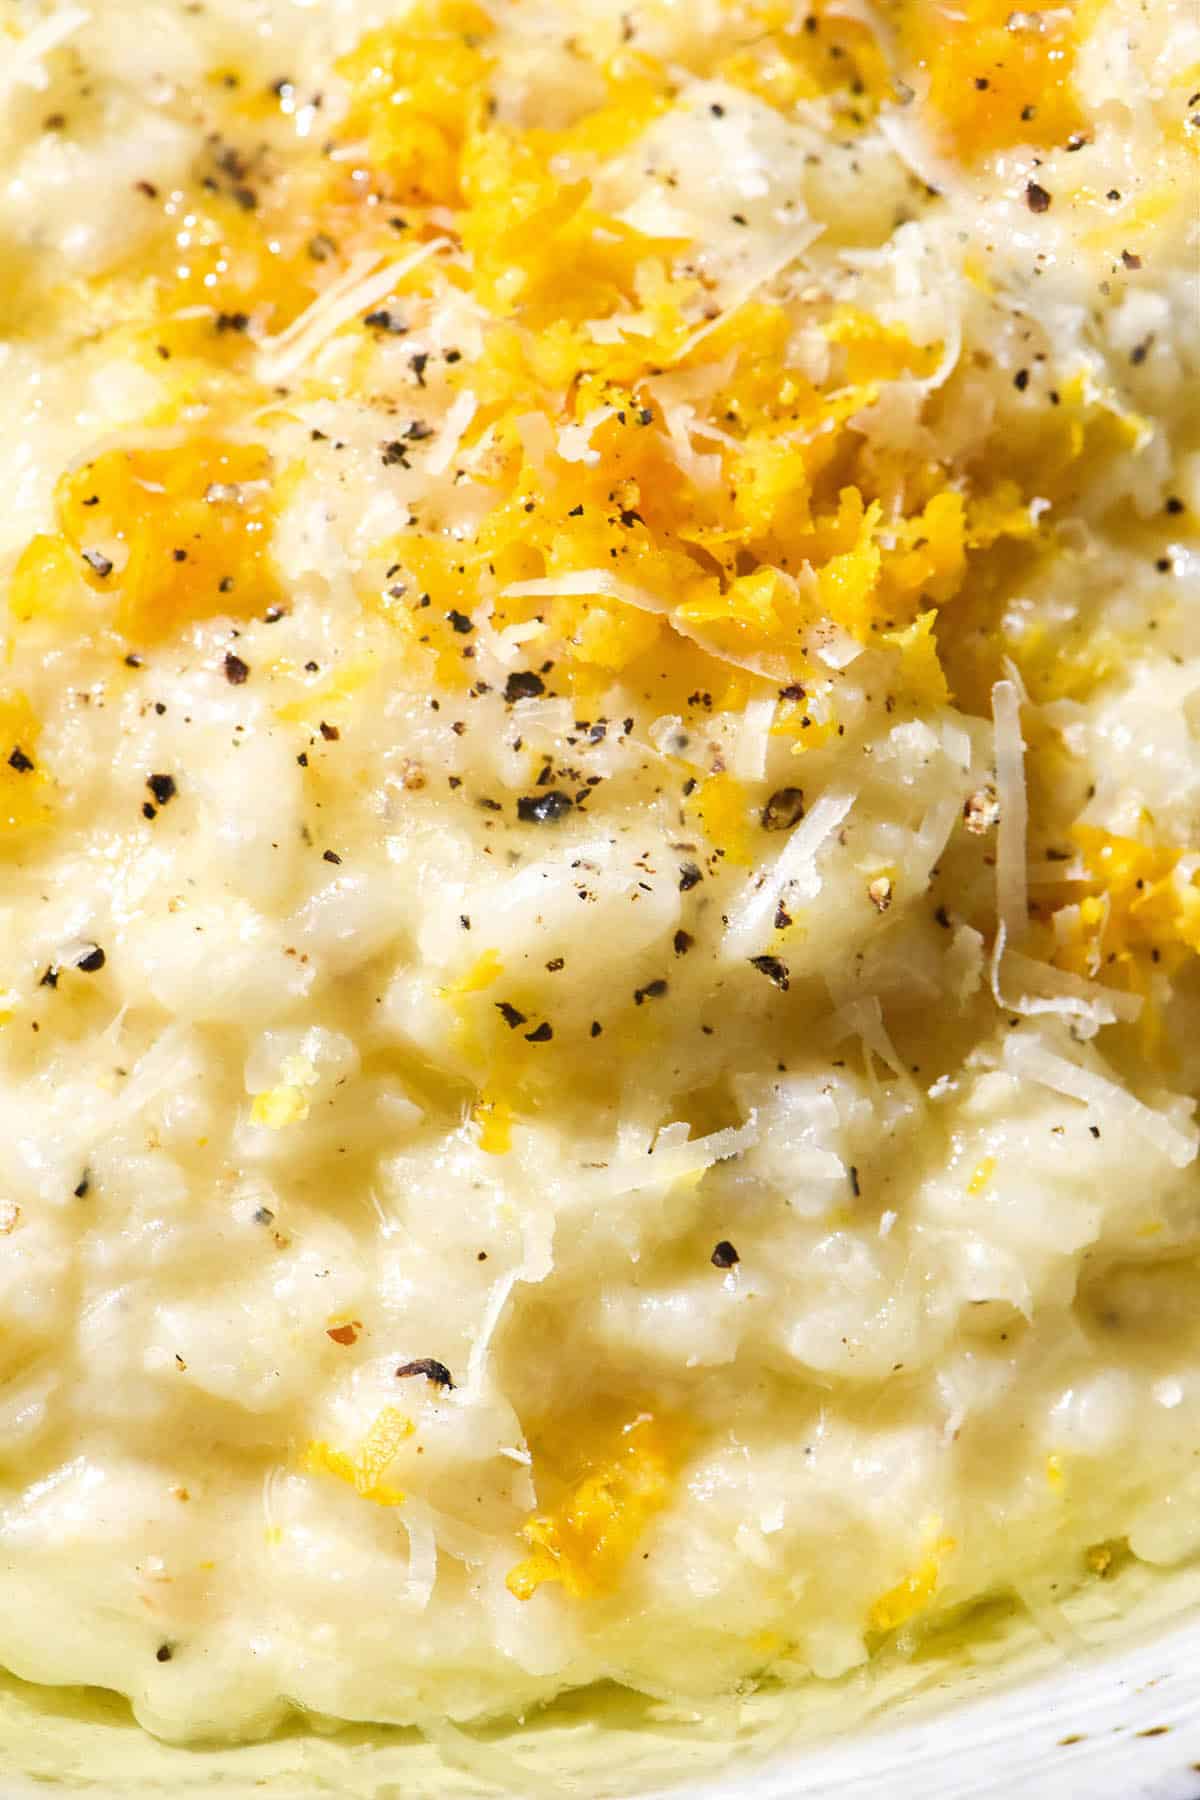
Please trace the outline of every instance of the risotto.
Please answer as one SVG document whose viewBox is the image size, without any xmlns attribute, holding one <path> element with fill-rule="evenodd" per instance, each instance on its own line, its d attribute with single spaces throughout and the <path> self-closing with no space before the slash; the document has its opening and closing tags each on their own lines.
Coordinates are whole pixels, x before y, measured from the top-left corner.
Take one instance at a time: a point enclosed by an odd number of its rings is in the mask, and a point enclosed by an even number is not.
<svg viewBox="0 0 1200 1800">
<path fill-rule="evenodd" d="M 175 1741 L 266 1735 L 293 1711 L 402 1724 L 507 1716 L 601 1679 L 689 1701 L 763 1681 L 833 1678 L 999 1595 L 1053 1624 L 1055 1598 L 1136 1558 L 1169 1566 L 1200 1550 L 1200 610 L 1196 183 L 1200 26 L 1189 7 L 1092 0 L 1029 13 L 992 0 L 427 0 L 2 2 L 0 74 L 0 1663 L 30 1681 L 117 1688 L 148 1730 Z"/>
</svg>

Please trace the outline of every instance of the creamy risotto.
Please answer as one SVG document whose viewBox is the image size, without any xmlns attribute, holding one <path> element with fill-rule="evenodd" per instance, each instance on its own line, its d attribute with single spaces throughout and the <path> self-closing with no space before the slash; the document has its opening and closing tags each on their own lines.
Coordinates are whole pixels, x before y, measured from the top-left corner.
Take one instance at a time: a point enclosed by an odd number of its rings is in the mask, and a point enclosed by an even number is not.
<svg viewBox="0 0 1200 1800">
<path fill-rule="evenodd" d="M 1191 7 L 1088 0 L 1038 13 L 997 0 L 497 0 L 3 3 L 0 48 L 0 1662 L 28 1680 L 119 1688 L 149 1730 L 175 1740 L 265 1734 L 295 1710 L 398 1723 L 508 1715 L 593 1680 L 691 1699 L 766 1680 L 836 1677 L 995 1596 L 1015 1596 L 1054 1632 L 1057 1597 L 1136 1558 L 1169 1566 L 1200 1548 L 1200 960 L 1200 650 L 1195 139 L 1200 132 L 1200 29 Z"/>
</svg>

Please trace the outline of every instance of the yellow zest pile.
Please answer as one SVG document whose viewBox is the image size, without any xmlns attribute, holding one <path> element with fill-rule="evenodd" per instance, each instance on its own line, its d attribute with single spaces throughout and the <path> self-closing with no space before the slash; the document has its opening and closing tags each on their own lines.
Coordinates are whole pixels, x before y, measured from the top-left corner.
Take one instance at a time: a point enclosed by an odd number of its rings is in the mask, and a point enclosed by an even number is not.
<svg viewBox="0 0 1200 1800">
<path fill-rule="evenodd" d="M 1076 825 L 1071 833 L 1079 847 L 1090 890 L 1075 908 L 1065 908 L 1057 915 L 1061 941 L 1058 957 L 1060 965 L 1090 976 L 1102 974 L 1140 991 L 1149 962 L 1172 972 L 1191 953 L 1200 953 L 1200 855 L 1111 834 L 1095 826 Z"/>
<path fill-rule="evenodd" d="M 964 5 L 945 0 L 895 0 L 902 40 L 918 78 L 926 82 L 928 103 L 947 151 L 967 159 L 1018 144 L 1048 147 L 1063 144 L 1085 123 L 1073 82 L 1076 46 L 1096 9 L 1090 0 L 1074 0 L 1046 11 L 1015 9 L 1004 0 L 966 0 Z"/>
<path fill-rule="evenodd" d="M 153 643 L 198 619 L 221 615 L 243 618 L 262 611 L 280 596 L 271 557 L 271 462 L 262 447 L 192 434 L 160 449 L 109 450 L 61 478 L 56 493 L 58 532 L 36 534 L 19 560 L 13 578 L 9 605 L 18 624 L 42 621 L 64 627 L 88 614 L 114 626 L 130 643 Z"/>
<path fill-rule="evenodd" d="M 558 1582 L 575 1599 L 596 1596 L 614 1585 L 649 1521 L 670 1499 L 672 1470 L 675 1458 L 670 1433 L 653 1414 L 642 1413 L 622 1427 L 608 1454 L 592 1466 L 552 1511 L 533 1515 L 521 1529 L 533 1553 L 509 1572 L 506 1586 L 519 1599 L 528 1600 L 543 1582 Z"/>
</svg>

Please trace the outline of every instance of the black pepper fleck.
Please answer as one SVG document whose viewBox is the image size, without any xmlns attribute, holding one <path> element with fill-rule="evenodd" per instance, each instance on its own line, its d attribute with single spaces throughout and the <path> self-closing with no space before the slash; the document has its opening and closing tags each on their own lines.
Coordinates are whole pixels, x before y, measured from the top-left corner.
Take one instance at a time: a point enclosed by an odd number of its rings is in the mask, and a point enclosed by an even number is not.
<svg viewBox="0 0 1200 1800">
<path fill-rule="evenodd" d="M 569 813 L 574 804 L 570 796 L 560 790 L 550 789 L 536 795 L 519 797 L 517 804 L 517 813 L 520 820 L 527 823 L 557 823 Z"/>
<path fill-rule="evenodd" d="M 764 830 L 775 831 L 791 830 L 804 816 L 804 794 L 799 788 L 788 786 L 777 790 L 768 798 L 761 815 L 761 823 Z"/>
<path fill-rule="evenodd" d="M 655 999 L 660 998 L 668 992 L 668 982 L 662 978 L 656 978 L 643 987 L 635 990 L 633 998 L 636 1004 L 640 1006 L 648 999 Z"/>
<path fill-rule="evenodd" d="M 714 1267 L 721 1269 L 729 1269 L 740 1263 L 740 1256 L 733 1244 L 727 1240 L 721 1240 L 715 1246 L 710 1259 Z"/>
<path fill-rule="evenodd" d="M 363 322 L 365 326 L 393 335 L 405 335 L 408 329 L 400 313 L 382 307 L 373 311 L 365 316 Z"/>
<path fill-rule="evenodd" d="M 177 794 L 177 783 L 171 774 L 152 774 L 146 778 L 146 784 L 160 807 L 166 806 Z"/>
<path fill-rule="evenodd" d="M 432 1358 L 421 1358 L 403 1364 L 395 1370 L 395 1377 L 400 1378 L 423 1376 L 438 1385 L 453 1389 L 455 1385 L 449 1370 L 442 1362 Z"/>
<path fill-rule="evenodd" d="M 790 984 L 789 972 L 782 960 L 772 955 L 766 954 L 749 959 L 751 966 L 767 977 L 771 982 L 783 991 L 787 991 Z"/>
<path fill-rule="evenodd" d="M 535 698 L 544 694 L 545 685 L 540 675 L 532 671 L 512 671 L 507 678 L 504 691 L 505 703 L 512 704 L 520 699 Z"/>
</svg>

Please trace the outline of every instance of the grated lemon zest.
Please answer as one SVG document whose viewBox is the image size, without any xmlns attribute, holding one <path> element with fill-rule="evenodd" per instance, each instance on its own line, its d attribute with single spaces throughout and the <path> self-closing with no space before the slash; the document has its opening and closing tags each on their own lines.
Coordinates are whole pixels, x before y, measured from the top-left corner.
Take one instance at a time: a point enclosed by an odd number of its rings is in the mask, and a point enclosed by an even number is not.
<svg viewBox="0 0 1200 1800">
<path fill-rule="evenodd" d="M 990 1155 L 983 1158 L 974 1169 L 967 1186 L 967 1194 L 972 1197 L 976 1197 L 985 1191 L 991 1182 L 997 1166 L 995 1157 Z"/>
<path fill-rule="evenodd" d="M 940 1535 L 940 1520 L 926 1526 L 927 1549 L 922 1558 L 904 1578 L 875 1601 L 869 1610 L 867 1624 L 869 1630 L 877 1632 L 891 1631 L 909 1622 L 930 1604 L 940 1583 L 942 1560 L 957 1548 L 956 1540 L 951 1537 Z"/>
<path fill-rule="evenodd" d="M 522 1526 L 522 1534 L 533 1553 L 509 1572 L 505 1584 L 516 1598 L 527 1601 L 544 1582 L 559 1582 L 573 1598 L 591 1598 L 614 1585 L 649 1521 L 670 1499 L 673 1450 L 670 1431 L 653 1414 L 641 1413 L 621 1428 L 607 1455 L 595 1463 L 552 1512 L 534 1515 Z"/>
<path fill-rule="evenodd" d="M 333 1448 L 324 1440 L 311 1440 L 303 1452 L 301 1467 L 307 1472 L 328 1474 L 350 1485 L 360 1497 L 382 1506 L 398 1506 L 406 1499 L 403 1491 L 385 1484 L 382 1479 L 401 1445 L 416 1430 L 413 1422 L 394 1407 L 385 1407 L 377 1414 L 355 1457 Z"/>
</svg>

